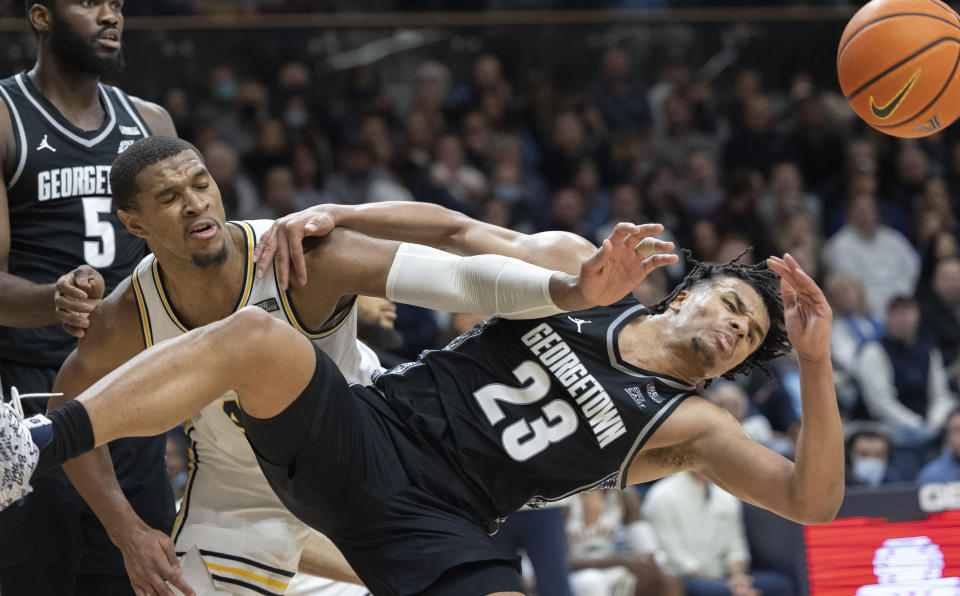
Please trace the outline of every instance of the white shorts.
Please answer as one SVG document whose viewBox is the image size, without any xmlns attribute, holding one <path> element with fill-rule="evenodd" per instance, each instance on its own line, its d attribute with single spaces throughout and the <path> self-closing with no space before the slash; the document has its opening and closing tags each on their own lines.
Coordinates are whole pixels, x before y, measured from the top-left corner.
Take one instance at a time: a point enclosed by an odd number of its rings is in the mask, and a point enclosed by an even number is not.
<svg viewBox="0 0 960 596">
<path fill-rule="evenodd" d="M 369 590 L 359 585 L 331 580 L 306 574 L 298 573 L 289 583 L 284 596 L 370 596 Z M 213 596 L 235 593 L 215 587 L 209 572 L 197 548 L 193 547 L 179 560 L 183 571 L 183 580 L 196 591 L 196 596 Z M 176 596 L 182 596 L 180 591 L 171 585 L 172 590 Z"/>
</svg>

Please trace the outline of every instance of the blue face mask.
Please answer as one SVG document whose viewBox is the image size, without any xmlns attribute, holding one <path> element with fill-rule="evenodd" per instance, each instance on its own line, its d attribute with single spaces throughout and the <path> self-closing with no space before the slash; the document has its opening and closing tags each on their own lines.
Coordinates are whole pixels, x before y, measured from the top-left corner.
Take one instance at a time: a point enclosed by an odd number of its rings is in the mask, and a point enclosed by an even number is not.
<svg viewBox="0 0 960 596">
<path fill-rule="evenodd" d="M 887 465 L 886 461 L 878 458 L 862 458 L 853 461 L 852 469 L 852 473 L 855 479 L 860 482 L 872 486 L 876 486 L 882 483 L 886 471 Z"/>
<path fill-rule="evenodd" d="M 233 100 L 236 94 L 236 84 L 232 81 L 222 81 L 216 85 L 214 92 L 215 96 L 218 100 Z"/>
</svg>

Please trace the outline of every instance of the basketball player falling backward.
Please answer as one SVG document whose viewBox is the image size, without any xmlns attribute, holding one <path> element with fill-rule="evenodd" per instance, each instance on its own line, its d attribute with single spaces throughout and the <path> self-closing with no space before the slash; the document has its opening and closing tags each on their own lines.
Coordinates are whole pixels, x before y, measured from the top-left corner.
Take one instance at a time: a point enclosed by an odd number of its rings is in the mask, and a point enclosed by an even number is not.
<svg viewBox="0 0 960 596">
<path fill-rule="evenodd" d="M 177 211 L 177 227 L 157 229 L 135 215 L 144 210 L 121 204 L 119 214 L 133 234 L 145 238 L 152 252 L 99 308 L 96 323 L 60 372 L 55 388 L 70 398 L 145 348 L 231 314 L 244 306 L 253 305 L 286 322 L 324 350 L 351 381 L 367 383 L 378 364 L 372 352 L 356 340 L 356 309 L 351 298 L 344 299 L 333 315 L 318 309 L 316 295 L 330 283 L 330 273 L 313 270 L 313 284 L 286 289 L 285 275 L 279 284 L 272 267 L 265 268 L 263 277 L 255 280 L 252 254 L 269 221 L 224 223 L 218 191 L 205 172 L 198 169 L 186 183 L 190 193 L 172 187 L 168 194 L 140 199 L 152 208 Z M 174 528 L 177 555 L 185 557 L 183 582 L 201 594 L 203 587 L 245 594 L 283 594 L 296 569 L 309 529 L 283 507 L 265 480 L 240 426 L 240 409 L 232 391 L 187 420 L 192 466 L 182 507 Z M 578 270 L 579 257 L 593 246 L 578 236 L 557 232 L 527 236 L 485 224 L 435 206 L 409 203 L 338 209 L 339 224 L 367 231 L 376 230 L 398 241 L 415 240 L 465 254 L 492 252 L 520 258 L 551 267 Z M 94 502 L 116 503 L 123 496 L 113 489 L 112 469 L 89 455 L 66 465 L 71 478 L 84 484 L 84 495 Z M 128 560 L 143 561 L 140 574 L 148 575 L 152 593 L 165 594 L 163 580 L 177 574 L 159 542 L 141 552 L 125 552 Z M 323 551 L 317 559 L 301 561 L 301 568 L 316 574 L 357 580 L 345 562 L 331 563 L 332 554 Z M 211 244 L 224 247 L 226 252 L 195 261 L 188 249 Z M 340 583 L 320 593 L 366 594 L 365 589 Z M 141 523 L 127 513 L 112 524 L 134 528 Z M 194 157 L 193 148 L 170 141 L 173 151 Z M 172 249 L 187 233 L 190 247 Z M 124 159 L 135 159 L 139 144 L 129 149 Z M 162 174 L 186 175 L 169 167 Z M 308 553 L 323 545 L 313 541 Z M 185 162 L 200 168 L 198 160 Z"/>
<path fill-rule="evenodd" d="M 160 107 L 127 95 L 118 88 L 100 83 L 100 77 L 116 71 L 123 63 L 119 45 L 124 20 L 113 2 L 44 1 L 28 2 L 28 22 L 36 33 L 38 52 L 35 67 L 0 81 L 0 270 L 0 297 L 0 378 L 5 388 L 15 385 L 25 392 L 48 392 L 61 364 L 76 344 L 68 332 L 82 336 L 87 323 L 83 305 L 57 302 L 57 313 L 65 328 L 55 327 L 51 285 L 67 272 L 100 269 L 109 291 L 124 278 L 147 252 L 143 241 L 127 233 L 110 207 L 109 169 L 115 157 L 134 141 L 153 133 L 176 135 L 170 116 Z M 120 552 L 62 474 L 47 477 L 23 506 L 0 514 L 0 589 L 6 594 L 57 596 L 82 591 L 132 595 Z M 120 483 L 138 511 L 152 526 L 169 530 L 174 516 L 174 504 L 163 467 L 140 465 L 146 461 L 161 461 L 165 450 L 162 438 L 125 440 L 109 446 L 121 473 Z M 89 290 L 98 301 L 104 289 L 83 283 L 75 287 L 83 298 Z M 28 411 L 45 411 L 45 401 L 34 399 L 23 402 Z"/>
<path fill-rule="evenodd" d="M 583 252 L 579 277 L 489 255 L 464 260 L 423 246 L 391 243 L 336 229 L 308 258 L 310 307 L 323 322 L 352 294 L 368 293 L 457 312 L 500 313 L 442 350 L 377 376 L 372 387 L 348 386 L 333 362 L 299 332 L 256 306 L 149 348 L 49 415 L 22 421 L 8 406 L 0 409 L 0 507 L 24 495 L 32 477 L 113 438 L 156 434 L 234 390 L 239 398 L 241 423 L 273 490 L 295 515 L 332 538 L 373 593 L 449 595 L 521 592 L 518 570 L 490 540 L 496 519 L 537 498 L 556 499 L 585 489 L 647 481 L 684 469 L 694 469 L 738 497 L 804 524 L 832 520 L 843 495 L 842 435 L 829 356 L 830 311 L 822 292 L 789 255 L 754 266 L 696 264 L 672 294 L 648 310 L 628 296 L 612 305 L 563 315 L 550 313 L 614 302 L 655 267 L 676 261 L 676 256 L 657 253 L 670 245 L 645 236 L 661 227 L 619 224 L 598 253 Z M 139 142 L 146 156 L 130 150 L 118 159 L 111 174 L 115 200 L 129 207 L 121 212 L 127 226 L 144 236 L 162 261 L 165 281 L 178 278 L 177 266 L 209 261 L 244 246 L 234 231 L 226 244 L 204 242 L 223 234 L 222 210 L 195 150 L 155 151 L 153 145 L 176 141 L 154 137 Z M 793 343 L 799 362 L 803 417 L 794 464 L 751 440 L 733 417 L 692 394 L 697 381 L 747 371 L 784 353 Z M 208 206 L 210 219 L 184 219 L 184 210 Z M 243 279 L 244 263 L 226 256 L 232 278 Z M 104 304 L 126 299 L 130 294 L 116 292 Z M 139 324 L 137 310 L 127 310 L 134 325 Z"/>
</svg>

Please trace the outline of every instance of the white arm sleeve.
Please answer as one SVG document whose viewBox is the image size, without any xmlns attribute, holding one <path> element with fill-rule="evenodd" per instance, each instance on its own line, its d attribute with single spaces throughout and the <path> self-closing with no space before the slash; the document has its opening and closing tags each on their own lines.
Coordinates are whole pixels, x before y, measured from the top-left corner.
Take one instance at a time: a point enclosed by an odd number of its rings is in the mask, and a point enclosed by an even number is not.
<svg viewBox="0 0 960 596">
<path fill-rule="evenodd" d="M 484 255 L 461 257 L 422 245 L 402 243 L 397 252 L 387 278 L 386 297 L 397 302 L 457 313 L 472 313 L 516 319 L 528 319 L 544 317 L 564 312 L 554 304 L 549 292 L 549 282 L 555 272 L 511 258 L 497 255 Z"/>
</svg>

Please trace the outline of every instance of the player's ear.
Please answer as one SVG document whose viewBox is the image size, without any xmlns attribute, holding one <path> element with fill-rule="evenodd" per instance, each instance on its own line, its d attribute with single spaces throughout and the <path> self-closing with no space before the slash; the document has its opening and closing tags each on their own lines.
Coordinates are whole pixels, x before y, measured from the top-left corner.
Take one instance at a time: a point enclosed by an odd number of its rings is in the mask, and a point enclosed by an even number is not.
<svg viewBox="0 0 960 596">
<path fill-rule="evenodd" d="M 47 32 L 51 30 L 52 24 L 52 12 L 50 8 L 39 3 L 34 3 L 29 9 L 27 13 L 27 18 L 33 29 L 37 32 Z"/>
<path fill-rule="evenodd" d="M 147 238 L 147 232 L 137 212 L 130 210 L 119 209 L 116 213 L 129 232 L 135 236 L 142 238 Z"/>
<path fill-rule="evenodd" d="M 668 304 L 668 308 L 676 312 L 680 310 L 683 304 L 690 294 L 689 290 L 681 290 L 673 300 Z"/>
</svg>

